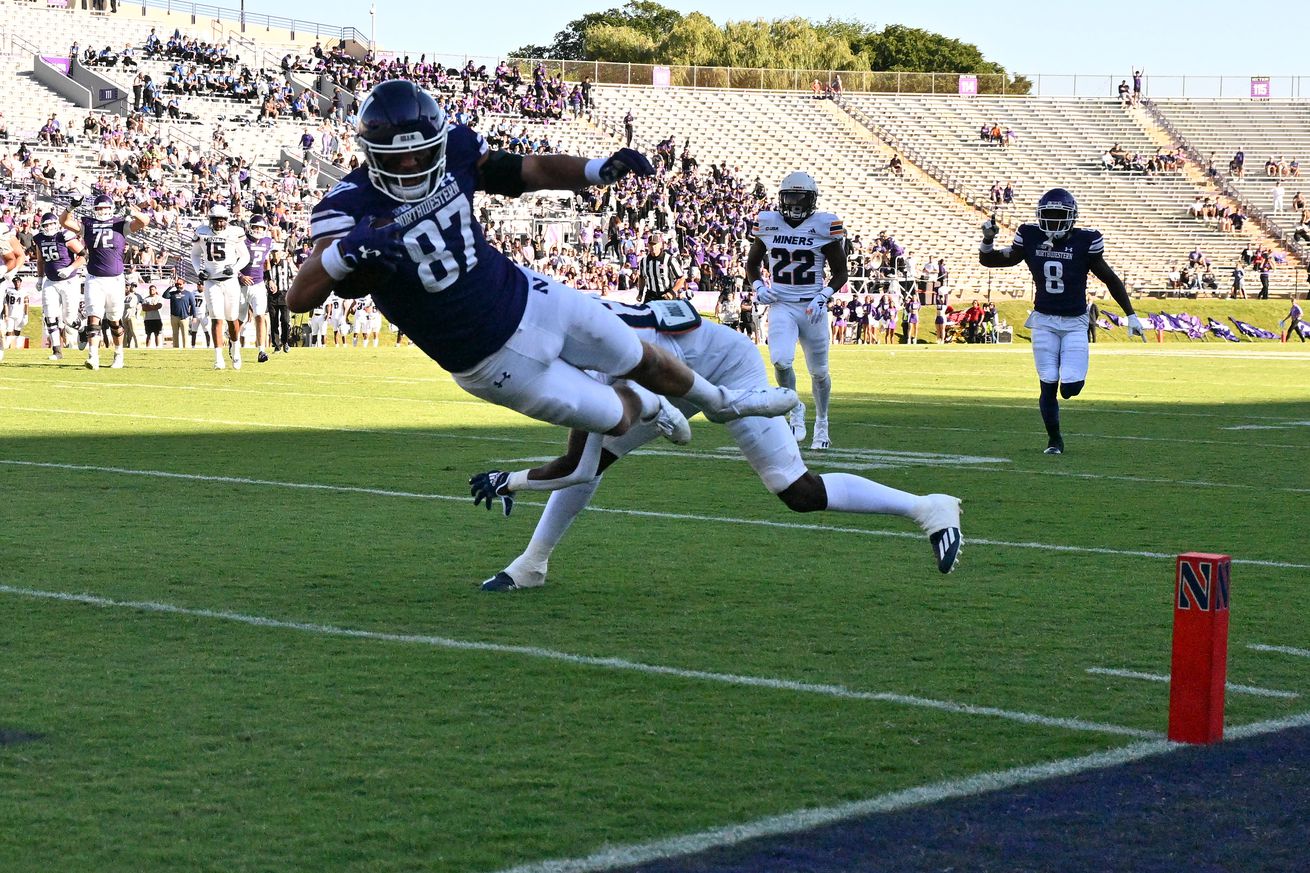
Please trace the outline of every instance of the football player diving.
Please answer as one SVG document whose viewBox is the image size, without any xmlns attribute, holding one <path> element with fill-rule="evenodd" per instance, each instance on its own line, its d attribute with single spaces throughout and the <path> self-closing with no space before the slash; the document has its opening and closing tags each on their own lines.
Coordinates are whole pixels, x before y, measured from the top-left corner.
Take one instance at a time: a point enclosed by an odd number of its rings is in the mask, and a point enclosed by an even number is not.
<svg viewBox="0 0 1310 873">
<path fill-rule="evenodd" d="M 287 303 L 294 312 L 311 312 L 332 294 L 351 299 L 370 294 L 379 311 L 471 394 L 542 421 L 593 432 L 621 434 L 639 422 L 663 422 L 662 433 L 677 442 L 691 437 L 681 413 L 659 395 L 689 398 L 717 420 L 782 413 L 796 405 L 795 392 L 781 389 L 727 392 L 699 377 L 677 359 L 642 341 L 613 313 L 596 300 L 548 277 L 519 266 L 487 242 L 472 204 L 476 190 L 513 197 L 535 190 L 574 190 L 613 183 L 629 174 L 652 175 L 655 169 L 641 153 L 625 147 L 606 158 L 588 159 L 564 155 L 517 155 L 490 149 L 480 134 L 465 125 L 451 123 L 434 98 L 412 81 L 400 79 L 378 83 L 360 105 L 357 138 L 365 163 L 332 188 L 310 214 L 314 250 L 293 280 Z M 584 370 L 596 370 L 624 380 L 610 386 L 590 378 Z"/>
</svg>

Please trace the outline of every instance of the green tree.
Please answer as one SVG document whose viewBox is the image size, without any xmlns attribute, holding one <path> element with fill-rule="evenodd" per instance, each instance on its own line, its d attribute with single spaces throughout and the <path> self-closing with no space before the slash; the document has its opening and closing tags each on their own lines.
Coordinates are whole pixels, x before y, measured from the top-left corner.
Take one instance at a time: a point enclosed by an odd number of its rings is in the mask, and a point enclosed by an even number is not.
<svg viewBox="0 0 1310 873">
<path fill-rule="evenodd" d="M 705 15 L 695 11 L 684 18 L 671 29 L 658 47 L 658 53 L 662 63 L 696 66 L 723 66 L 726 53 L 726 32 Z"/>
<path fill-rule="evenodd" d="M 600 12 L 586 14 L 572 21 L 555 35 L 553 43 L 546 45 L 526 45 L 511 53 L 514 57 L 549 58 L 564 60 L 586 60 L 597 59 L 596 55 L 587 51 L 585 44 L 585 34 L 589 29 L 604 26 L 633 28 L 657 43 L 684 17 L 680 13 L 651 0 L 630 0 L 624 6 Z M 600 59 L 617 61 L 621 59 L 607 57 Z"/>
<path fill-rule="evenodd" d="M 649 35 L 632 26 L 601 24 L 587 29 L 584 34 L 584 43 L 588 59 L 603 59 L 610 62 L 621 63 L 655 63 L 658 59 L 656 54 L 657 44 Z"/>
</svg>

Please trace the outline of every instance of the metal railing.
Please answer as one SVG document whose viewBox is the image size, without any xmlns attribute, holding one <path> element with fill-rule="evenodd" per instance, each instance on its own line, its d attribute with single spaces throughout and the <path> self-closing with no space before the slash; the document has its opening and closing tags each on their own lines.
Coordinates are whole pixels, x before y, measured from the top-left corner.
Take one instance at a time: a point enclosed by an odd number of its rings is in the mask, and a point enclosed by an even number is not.
<svg viewBox="0 0 1310 873">
<path fill-rule="evenodd" d="M 332 25 L 314 21 L 250 12 L 244 10 L 175 0 L 139 0 L 143 16 L 147 8 L 160 9 L 170 13 L 189 14 L 193 24 L 202 18 L 214 19 L 236 22 L 243 33 L 253 26 L 262 26 L 266 30 L 278 29 L 288 31 L 294 40 L 298 34 L 311 35 L 317 39 L 351 40 L 366 45 L 370 44 L 367 34 L 354 27 Z"/>
</svg>

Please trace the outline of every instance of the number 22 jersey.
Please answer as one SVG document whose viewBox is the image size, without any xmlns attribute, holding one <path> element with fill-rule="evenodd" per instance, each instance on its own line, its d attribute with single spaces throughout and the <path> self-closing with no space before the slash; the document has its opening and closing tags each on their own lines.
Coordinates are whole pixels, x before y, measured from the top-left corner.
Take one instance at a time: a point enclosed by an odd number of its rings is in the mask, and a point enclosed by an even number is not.
<svg viewBox="0 0 1310 873">
<path fill-rule="evenodd" d="M 359 220 L 387 214 L 406 229 L 402 238 L 409 257 L 398 266 L 396 273 L 368 288 L 379 311 L 443 368 L 454 373 L 469 369 L 501 347 L 517 329 L 526 305 L 529 278 L 507 256 L 489 245 L 473 214 L 473 199 L 478 180 L 478 161 L 489 149 L 481 135 L 463 125 L 452 125 L 448 133 L 446 173 L 433 193 L 418 203 L 403 204 L 371 185 L 365 166 L 350 172 L 317 204 L 310 218 L 313 243 L 346 236 Z"/>
<path fill-rule="evenodd" d="M 762 211 L 751 225 L 751 234 L 762 242 L 767 252 L 772 287 L 781 301 L 808 301 L 825 288 L 825 257 L 822 250 L 827 244 L 846 238 L 842 222 L 834 213 L 816 211 L 793 228 L 778 211 Z"/>
</svg>

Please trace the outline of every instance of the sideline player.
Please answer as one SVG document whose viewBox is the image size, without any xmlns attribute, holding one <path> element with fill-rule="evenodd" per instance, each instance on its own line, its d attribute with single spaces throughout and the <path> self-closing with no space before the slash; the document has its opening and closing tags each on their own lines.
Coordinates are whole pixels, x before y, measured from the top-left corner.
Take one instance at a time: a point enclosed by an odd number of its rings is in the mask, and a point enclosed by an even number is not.
<svg viewBox="0 0 1310 873">
<path fill-rule="evenodd" d="M 4 350 L 10 347 L 12 336 L 16 336 L 26 324 L 28 311 L 27 294 L 21 290 L 21 279 L 15 275 L 27 260 L 27 254 L 8 222 L 0 222 L 0 247 L 3 251 L 3 262 L 0 266 L 0 282 L 6 283 L 0 295 L 0 362 L 4 356 Z"/>
<path fill-rule="evenodd" d="M 830 395 L 828 305 L 833 295 L 847 284 L 848 274 L 843 223 L 834 213 L 816 211 L 818 191 L 812 176 L 803 172 L 793 172 L 783 179 L 779 190 L 777 211 L 762 211 L 750 228 L 754 239 L 746 260 L 746 277 L 757 293 L 756 302 L 769 305 L 768 346 L 778 385 L 795 390 L 796 384 L 794 365 L 796 345 L 800 341 L 810 373 L 816 416 L 811 449 L 830 448 L 828 417 Z M 806 436 L 805 407 L 800 403 L 791 412 L 790 423 L 797 442 Z M 761 267 L 768 256 L 770 283 L 762 280 Z M 825 284 L 825 264 L 831 276 Z"/>
<path fill-rule="evenodd" d="M 287 299 L 292 311 L 310 312 L 332 293 L 356 298 L 371 292 L 379 311 L 473 395 L 546 422 L 598 432 L 622 433 L 638 421 L 665 419 L 674 432 L 690 432 L 674 407 L 656 395 L 689 396 L 719 420 L 783 412 L 795 405 L 795 392 L 776 390 L 728 393 L 700 378 L 675 359 L 642 341 L 598 301 L 550 278 L 518 266 L 487 243 L 472 206 L 475 190 L 515 197 L 528 191 L 609 185 L 628 174 L 653 175 L 654 170 L 642 154 L 626 148 L 607 158 L 590 160 L 564 155 L 516 155 L 489 149 L 483 137 L 463 124 L 452 124 L 430 94 L 406 79 L 377 84 L 360 106 L 357 140 L 366 164 L 347 175 L 317 205 L 310 216 L 314 250 L 296 276 Z M 630 380 L 622 385 L 606 386 L 587 376 L 587 368 Z"/>
<path fill-rule="evenodd" d="M 1143 325 L 1134 310 L 1125 285 L 1103 258 L 1104 240 L 1099 230 L 1074 227 L 1078 214 L 1076 199 L 1064 188 L 1054 188 L 1045 193 L 1037 203 L 1036 224 L 1024 223 L 1016 231 L 1012 244 L 1000 250 L 992 246 L 999 229 L 993 217 L 983 224 L 980 263 L 987 267 L 1008 267 L 1026 261 L 1035 283 L 1035 307 L 1024 325 L 1031 329 L 1033 353 L 1040 385 L 1039 408 L 1049 438 L 1044 454 L 1062 454 L 1065 448 L 1060 428 L 1057 393 L 1066 400 L 1078 395 L 1085 384 L 1089 362 L 1087 288 L 1089 272 L 1102 282 L 1128 318 L 1128 337 L 1139 336 L 1146 341 Z"/>
<path fill-rule="evenodd" d="M 214 369 L 224 369 L 223 348 L 223 326 L 225 321 L 228 329 L 228 350 L 233 369 L 241 369 L 240 340 L 242 325 L 242 288 L 237 278 L 237 273 L 247 266 L 250 255 L 241 230 L 231 225 L 229 208 L 221 204 L 215 204 L 209 209 L 207 225 L 196 226 L 192 248 L 191 259 L 198 278 L 202 283 L 215 351 Z"/>
<path fill-rule="evenodd" d="M 945 494 L 913 495 L 849 473 L 815 474 L 807 469 L 785 418 L 750 417 L 726 423 L 726 427 L 765 486 L 795 512 L 827 511 L 898 515 L 916 521 L 928 535 L 940 573 L 949 573 L 955 568 L 961 547 L 960 500 Z M 544 585 L 548 559 L 574 518 L 585 508 L 600 483 L 602 470 L 658 435 L 652 427 L 642 425 L 617 438 L 572 431 L 567 454 L 533 470 L 512 473 L 493 470 L 474 476 L 469 482 L 476 504 L 500 499 L 506 516 L 510 513 L 516 490 L 553 490 L 527 550 L 505 569 L 483 583 L 483 590 L 496 591 Z M 769 384 L 764 365 L 753 343 L 742 334 L 716 323 L 703 321 L 690 302 L 678 300 L 635 306 L 605 302 L 629 325 L 682 360 L 707 379 L 729 387 L 747 388 Z M 689 417 L 698 411 L 694 405 L 682 399 L 675 401 Z"/>
<path fill-rule="evenodd" d="M 268 362 L 266 347 L 268 332 L 268 300 L 265 276 L 274 242 L 268 231 L 267 221 L 260 215 L 254 215 L 248 223 L 244 240 L 249 260 L 238 274 L 241 296 L 238 318 L 242 321 L 254 320 L 258 363 Z"/>
<path fill-rule="evenodd" d="M 103 317 L 109 327 L 115 350 L 111 368 L 122 368 L 124 329 L 122 323 L 127 293 L 124 261 L 127 233 L 137 233 L 148 227 L 150 218 L 133 206 L 128 207 L 130 219 L 114 215 L 114 202 L 108 195 L 99 194 L 93 199 L 92 216 L 76 217 L 74 211 L 83 201 L 82 195 L 75 193 L 60 220 L 61 226 L 78 234 L 88 253 L 87 263 L 88 275 L 84 287 L 84 312 L 89 349 L 85 366 L 92 370 L 99 370 L 100 321 Z"/>
<path fill-rule="evenodd" d="M 34 235 L 33 247 L 37 255 L 38 271 L 42 278 L 41 292 L 42 312 L 45 327 L 51 346 L 50 360 L 61 360 L 67 334 L 79 328 L 78 307 L 80 301 L 79 274 L 86 264 L 85 248 L 81 240 L 71 231 L 61 228 L 57 217 L 52 212 L 42 215 L 39 232 Z"/>
</svg>

